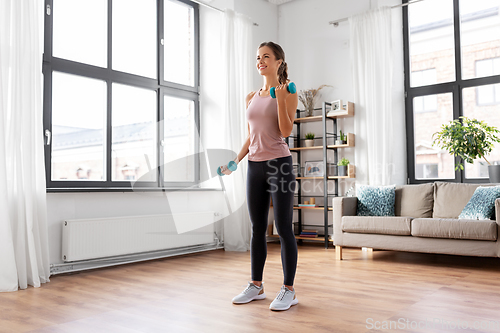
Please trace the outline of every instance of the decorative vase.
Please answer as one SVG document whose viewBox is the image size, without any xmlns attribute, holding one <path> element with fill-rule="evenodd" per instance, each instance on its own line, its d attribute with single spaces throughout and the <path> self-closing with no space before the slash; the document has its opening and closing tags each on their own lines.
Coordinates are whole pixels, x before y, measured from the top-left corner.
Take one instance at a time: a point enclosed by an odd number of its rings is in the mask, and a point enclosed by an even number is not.
<svg viewBox="0 0 500 333">
<path fill-rule="evenodd" d="M 347 166 L 340 166 L 339 164 L 338 169 L 338 176 L 342 177 L 347 176 Z"/>
<path fill-rule="evenodd" d="M 306 112 L 307 110 L 306 115 L 306 117 L 310 117 L 313 116 L 314 108 L 313 106 L 308 106 Z"/>
<path fill-rule="evenodd" d="M 490 183 L 500 183 L 500 165 L 489 165 L 488 167 L 488 171 Z"/>
<path fill-rule="evenodd" d="M 306 139 L 305 142 L 305 146 L 308 147 L 312 147 L 314 143 L 314 139 Z"/>
</svg>

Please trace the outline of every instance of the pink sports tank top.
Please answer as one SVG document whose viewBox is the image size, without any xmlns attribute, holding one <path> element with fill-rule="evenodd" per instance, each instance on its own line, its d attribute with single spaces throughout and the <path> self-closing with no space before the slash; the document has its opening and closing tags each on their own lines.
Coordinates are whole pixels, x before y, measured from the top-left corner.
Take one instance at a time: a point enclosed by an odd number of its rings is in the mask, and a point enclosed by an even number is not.
<svg viewBox="0 0 500 333">
<path fill-rule="evenodd" d="M 250 143 L 248 157 L 248 161 L 264 161 L 272 159 L 291 155 L 289 148 L 282 135 L 279 129 L 277 100 L 269 96 L 264 97 L 260 96 L 261 88 L 252 98 L 246 111 L 246 115 L 250 128 Z"/>
</svg>

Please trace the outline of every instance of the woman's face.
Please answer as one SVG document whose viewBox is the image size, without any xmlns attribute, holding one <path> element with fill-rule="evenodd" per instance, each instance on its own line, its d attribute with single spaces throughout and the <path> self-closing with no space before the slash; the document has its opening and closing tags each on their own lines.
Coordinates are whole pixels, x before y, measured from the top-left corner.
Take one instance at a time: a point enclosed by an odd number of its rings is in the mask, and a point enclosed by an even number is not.
<svg viewBox="0 0 500 333">
<path fill-rule="evenodd" d="M 259 48 L 257 53 L 256 64 L 257 69 L 261 75 L 264 75 L 273 73 L 277 75 L 278 69 L 282 62 L 282 60 L 276 60 L 274 53 L 269 46 L 264 46 Z"/>
</svg>

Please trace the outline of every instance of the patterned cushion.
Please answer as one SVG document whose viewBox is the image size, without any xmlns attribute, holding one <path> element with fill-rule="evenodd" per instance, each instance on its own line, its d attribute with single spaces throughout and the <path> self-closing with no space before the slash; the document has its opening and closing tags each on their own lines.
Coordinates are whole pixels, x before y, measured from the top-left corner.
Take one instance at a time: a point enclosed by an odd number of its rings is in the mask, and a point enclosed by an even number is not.
<svg viewBox="0 0 500 333">
<path fill-rule="evenodd" d="M 385 186 L 377 186 L 359 185 L 356 190 L 358 199 L 357 210 L 357 216 L 395 216 L 395 185 Z"/>
<path fill-rule="evenodd" d="M 460 219 L 469 219 L 482 220 L 491 219 L 494 213 L 495 205 L 495 200 L 500 197 L 500 186 L 495 186 L 485 187 L 481 186 L 476 189 L 471 198 L 459 216 Z"/>
</svg>

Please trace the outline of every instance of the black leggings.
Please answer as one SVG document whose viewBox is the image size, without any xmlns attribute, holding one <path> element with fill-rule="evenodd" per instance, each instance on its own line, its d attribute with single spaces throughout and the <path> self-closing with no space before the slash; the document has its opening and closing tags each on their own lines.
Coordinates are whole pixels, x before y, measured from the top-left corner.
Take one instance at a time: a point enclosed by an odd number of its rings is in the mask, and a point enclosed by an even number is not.
<svg viewBox="0 0 500 333">
<path fill-rule="evenodd" d="M 268 216 L 270 204 L 270 197 L 272 197 L 275 221 L 281 244 L 281 255 L 284 277 L 284 285 L 293 285 L 297 263 L 298 251 L 292 223 L 293 217 L 293 207 L 296 182 L 293 172 L 293 163 L 292 156 L 287 156 L 264 161 L 248 161 L 247 192 L 247 203 L 252 226 L 251 249 L 251 272 L 253 281 L 262 281 L 263 272 L 267 254 L 266 232 L 268 225 Z"/>
</svg>

